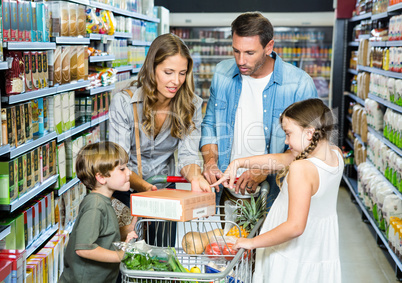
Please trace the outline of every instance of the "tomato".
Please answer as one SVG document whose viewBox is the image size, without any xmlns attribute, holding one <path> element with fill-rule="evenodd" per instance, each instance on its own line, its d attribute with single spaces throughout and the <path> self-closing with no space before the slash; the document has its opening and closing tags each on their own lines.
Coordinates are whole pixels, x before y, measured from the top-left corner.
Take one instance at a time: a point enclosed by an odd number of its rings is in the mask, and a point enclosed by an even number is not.
<svg viewBox="0 0 402 283">
<path fill-rule="evenodd" d="M 216 242 L 214 243 L 209 244 L 206 246 L 205 253 L 208 255 L 213 255 L 209 257 L 211 258 L 214 259 L 217 259 L 216 255 L 222 255 L 222 252 L 223 248 L 219 245 L 220 244 Z"/>
<path fill-rule="evenodd" d="M 228 256 L 225 257 L 226 260 L 231 261 L 237 253 L 237 251 L 232 248 L 234 244 L 232 243 L 227 243 L 224 248 L 223 250 L 223 254 Z M 251 259 L 251 251 L 246 250 L 244 253 L 243 257 L 245 260 L 248 256 L 248 259 Z"/>
</svg>

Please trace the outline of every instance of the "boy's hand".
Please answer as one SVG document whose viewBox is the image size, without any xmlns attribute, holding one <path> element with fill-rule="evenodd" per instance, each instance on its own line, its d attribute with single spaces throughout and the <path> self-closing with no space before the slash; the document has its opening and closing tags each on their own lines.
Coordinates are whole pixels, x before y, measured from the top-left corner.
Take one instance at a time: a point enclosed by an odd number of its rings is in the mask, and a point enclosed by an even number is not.
<svg viewBox="0 0 402 283">
<path fill-rule="evenodd" d="M 138 236 L 135 231 L 131 231 L 133 232 L 128 233 L 127 237 L 125 241 L 127 243 L 129 243 L 132 239 L 137 238 L 138 238 Z"/>
</svg>

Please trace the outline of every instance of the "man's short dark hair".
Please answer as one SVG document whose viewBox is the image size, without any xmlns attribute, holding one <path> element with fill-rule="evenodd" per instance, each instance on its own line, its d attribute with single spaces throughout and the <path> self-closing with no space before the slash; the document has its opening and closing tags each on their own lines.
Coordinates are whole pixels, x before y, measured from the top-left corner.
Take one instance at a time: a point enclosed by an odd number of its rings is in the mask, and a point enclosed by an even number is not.
<svg viewBox="0 0 402 283">
<path fill-rule="evenodd" d="M 235 32 L 238 36 L 245 37 L 259 35 L 261 45 L 264 47 L 273 39 L 273 35 L 274 31 L 273 27 L 270 21 L 259 12 L 247 12 L 240 15 L 232 22 L 231 26 L 232 36 Z"/>
</svg>

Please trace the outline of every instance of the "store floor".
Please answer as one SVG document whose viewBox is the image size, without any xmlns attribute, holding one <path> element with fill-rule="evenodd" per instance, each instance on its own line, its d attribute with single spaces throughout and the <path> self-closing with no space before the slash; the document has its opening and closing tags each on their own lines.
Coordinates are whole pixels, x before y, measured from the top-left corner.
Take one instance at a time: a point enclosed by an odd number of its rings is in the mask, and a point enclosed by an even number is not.
<svg viewBox="0 0 402 283">
<path fill-rule="evenodd" d="M 339 192 L 338 203 L 338 212 L 340 236 L 340 254 L 342 273 L 342 283 L 375 283 L 398 282 L 393 267 L 389 262 L 382 249 L 379 248 L 368 224 L 361 220 L 361 213 L 356 204 L 352 203 L 350 193 L 347 188 L 341 187 Z"/>
</svg>

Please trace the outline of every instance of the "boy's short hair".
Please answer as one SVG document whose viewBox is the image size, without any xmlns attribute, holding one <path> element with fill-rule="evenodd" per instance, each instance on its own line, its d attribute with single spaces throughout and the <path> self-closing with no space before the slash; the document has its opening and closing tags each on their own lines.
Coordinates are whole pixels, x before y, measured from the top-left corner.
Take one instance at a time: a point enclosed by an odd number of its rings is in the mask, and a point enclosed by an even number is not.
<svg viewBox="0 0 402 283">
<path fill-rule="evenodd" d="M 78 152 L 76 163 L 76 168 L 77 176 L 86 187 L 91 190 L 95 188 L 97 181 L 95 177 L 98 173 L 105 177 L 110 177 L 110 171 L 114 170 L 114 168 L 120 164 L 126 164 L 128 161 L 128 153 L 119 145 L 109 141 L 103 141 L 105 142 L 93 143 L 85 146 Z"/>
</svg>

